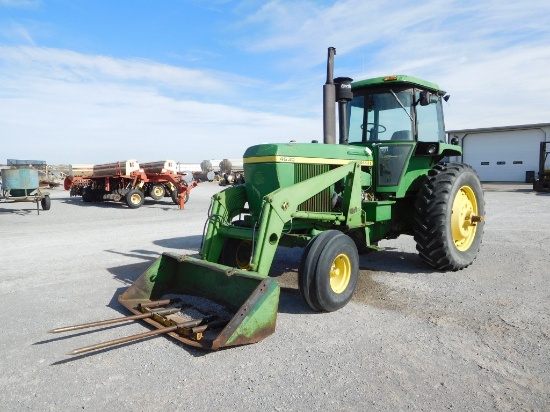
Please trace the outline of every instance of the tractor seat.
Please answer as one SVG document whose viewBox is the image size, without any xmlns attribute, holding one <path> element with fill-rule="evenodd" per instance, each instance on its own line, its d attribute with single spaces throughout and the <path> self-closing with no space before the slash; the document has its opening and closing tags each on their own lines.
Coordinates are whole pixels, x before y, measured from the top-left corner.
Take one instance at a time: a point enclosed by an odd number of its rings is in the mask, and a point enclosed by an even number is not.
<svg viewBox="0 0 550 412">
<path fill-rule="evenodd" d="M 410 130 L 400 130 L 402 131 L 397 131 L 392 134 L 391 139 L 392 140 L 396 140 L 400 141 L 403 140 L 412 140 L 412 138 Z"/>
</svg>

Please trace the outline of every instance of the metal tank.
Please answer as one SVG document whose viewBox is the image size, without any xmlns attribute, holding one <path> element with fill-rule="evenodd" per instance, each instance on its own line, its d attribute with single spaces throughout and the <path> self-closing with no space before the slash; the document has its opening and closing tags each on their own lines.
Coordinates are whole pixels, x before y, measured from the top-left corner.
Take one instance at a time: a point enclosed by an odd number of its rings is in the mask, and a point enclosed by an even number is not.
<svg viewBox="0 0 550 412">
<path fill-rule="evenodd" d="M 34 191 L 38 189 L 39 185 L 38 170 L 27 168 L 22 168 L 18 169 L 1 169 L 2 183 L 4 190 L 14 197 L 25 196 L 29 195 Z"/>
</svg>

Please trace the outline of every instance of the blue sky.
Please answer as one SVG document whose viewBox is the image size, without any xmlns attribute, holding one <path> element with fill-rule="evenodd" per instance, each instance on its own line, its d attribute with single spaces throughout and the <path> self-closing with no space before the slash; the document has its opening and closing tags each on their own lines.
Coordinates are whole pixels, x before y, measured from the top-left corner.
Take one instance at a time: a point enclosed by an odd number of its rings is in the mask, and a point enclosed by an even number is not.
<svg viewBox="0 0 550 412">
<path fill-rule="evenodd" d="M 187 0 L 0 0 L 0 164 L 8 158 L 47 160 L 49 164 L 100 163 L 135 158 L 142 162 L 170 159 L 190 164 L 206 159 L 239 158 L 249 145 L 265 142 L 309 141 L 322 138 L 322 86 L 325 81 L 327 47 L 336 46 L 335 75 L 358 79 L 393 74 L 407 74 L 435 82 L 452 95 L 445 112 L 447 130 L 550 122 L 550 2 L 527 0 L 522 2 L 465 0 L 372 1 L 356 0 L 327 1 Z"/>
</svg>

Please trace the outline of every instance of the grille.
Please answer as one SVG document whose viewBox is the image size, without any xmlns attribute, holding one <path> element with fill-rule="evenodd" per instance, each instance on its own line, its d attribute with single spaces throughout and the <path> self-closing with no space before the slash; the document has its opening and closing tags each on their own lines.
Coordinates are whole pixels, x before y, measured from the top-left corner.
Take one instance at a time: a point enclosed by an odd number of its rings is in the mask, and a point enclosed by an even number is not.
<svg viewBox="0 0 550 412">
<path fill-rule="evenodd" d="M 322 212 L 331 212 L 331 192 L 330 188 L 327 188 L 316 195 L 299 205 L 298 209 L 299 211 Z M 329 171 L 329 165 L 323 164 L 295 164 L 294 173 L 295 179 L 295 183 L 298 183 L 321 174 Z"/>
</svg>

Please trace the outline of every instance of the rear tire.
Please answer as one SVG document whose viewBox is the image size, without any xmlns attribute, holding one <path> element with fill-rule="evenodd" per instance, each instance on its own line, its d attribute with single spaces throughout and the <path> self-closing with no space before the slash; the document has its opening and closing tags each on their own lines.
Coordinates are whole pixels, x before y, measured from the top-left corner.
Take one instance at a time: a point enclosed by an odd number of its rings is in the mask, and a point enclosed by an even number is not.
<svg viewBox="0 0 550 412">
<path fill-rule="evenodd" d="M 481 184 L 478 177 L 473 168 L 462 163 L 437 164 L 429 173 L 417 197 L 415 205 L 414 228 L 414 238 L 417 243 L 416 247 L 421 257 L 425 262 L 439 270 L 454 271 L 462 269 L 470 265 L 476 257 L 481 245 L 484 225 L 483 219 L 485 206 Z"/>
<path fill-rule="evenodd" d="M 154 184 L 149 187 L 149 188 L 148 192 L 150 197 L 157 201 L 162 199 L 163 198 L 165 194 L 165 190 L 163 185 L 161 184 Z"/>
<path fill-rule="evenodd" d="M 144 197 L 143 193 L 139 190 L 135 189 L 131 189 L 126 195 L 125 199 L 128 206 L 133 209 L 136 209 L 143 205 L 144 201 Z"/>
</svg>

